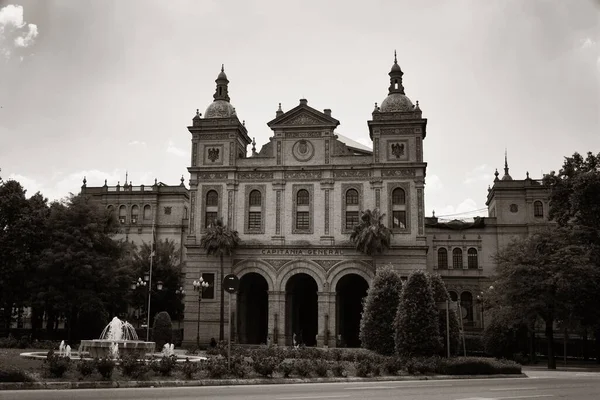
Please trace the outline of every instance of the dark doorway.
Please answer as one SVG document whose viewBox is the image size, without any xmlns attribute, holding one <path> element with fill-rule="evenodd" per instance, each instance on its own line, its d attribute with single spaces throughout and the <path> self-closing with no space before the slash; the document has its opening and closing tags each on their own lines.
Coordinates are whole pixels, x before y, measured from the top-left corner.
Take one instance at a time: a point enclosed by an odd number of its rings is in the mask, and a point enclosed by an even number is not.
<svg viewBox="0 0 600 400">
<path fill-rule="evenodd" d="M 360 324 L 363 308 L 363 298 L 367 296 L 368 284 L 364 278 L 356 274 L 349 274 L 342 277 L 338 282 L 336 288 L 337 327 L 337 333 L 342 337 L 342 343 L 349 347 L 360 347 L 361 343 L 359 338 Z"/>
<path fill-rule="evenodd" d="M 295 333 L 297 344 L 303 344 L 307 346 L 315 346 L 318 329 L 318 315 L 317 292 L 318 288 L 314 279 L 310 276 L 304 273 L 300 273 L 290 278 L 286 286 L 286 341 L 288 345 L 292 345 Z"/>
<path fill-rule="evenodd" d="M 238 339 L 241 344 L 259 344 L 267 342 L 268 326 L 268 285 L 264 277 L 257 273 L 249 273 L 241 277 L 239 286 L 237 310 L 238 318 Z"/>
</svg>

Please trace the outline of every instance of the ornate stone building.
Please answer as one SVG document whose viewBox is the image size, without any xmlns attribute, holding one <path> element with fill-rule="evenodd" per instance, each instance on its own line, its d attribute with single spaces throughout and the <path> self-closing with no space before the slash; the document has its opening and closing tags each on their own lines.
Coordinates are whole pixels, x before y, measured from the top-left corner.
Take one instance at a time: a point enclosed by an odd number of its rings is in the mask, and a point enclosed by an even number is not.
<svg viewBox="0 0 600 400">
<path fill-rule="evenodd" d="M 468 224 L 458 221 L 446 223 L 424 216 L 424 189 L 427 164 L 424 160 L 423 149 L 427 123 L 417 101 L 414 105 L 404 92 L 402 70 L 394 59 L 387 96 L 374 110 L 368 124 L 372 148 L 365 147 L 336 132 L 339 121 L 333 117 L 330 109 L 316 110 L 303 98 L 296 107 L 284 112 L 280 105 L 269 125 L 274 134 L 258 152 L 230 101 L 228 79 L 223 69 L 217 78 L 214 99 L 203 115 L 198 112 L 188 128 L 191 138 L 190 188 L 161 185 L 88 188 L 84 183 L 83 192 L 93 196 L 106 207 L 116 207 L 127 240 L 150 240 L 151 229 L 145 218 L 147 207 L 160 237 L 169 237 L 181 243 L 186 262 L 184 342 L 195 343 L 199 318 L 202 343 L 218 337 L 221 281 L 218 258 L 206 255 L 199 241 L 211 221 L 218 217 L 239 233 L 242 243 L 233 257 L 225 258 L 225 274 L 234 273 L 240 278 L 240 288 L 226 314 L 233 322 L 231 329 L 234 340 L 243 343 L 263 343 L 292 344 L 294 336 L 308 345 L 334 346 L 341 340 L 350 347 L 359 345 L 358 334 L 362 300 L 378 266 L 390 263 L 404 277 L 417 268 L 437 271 L 445 278 L 453 297 L 462 300 L 466 327 L 481 328 L 482 318 L 475 300 L 494 270 L 493 254 L 513 235 L 527 234 L 531 228 L 545 222 L 546 194 L 539 182 L 529 179 L 512 181 L 506 165 L 503 180 L 497 178 L 488 194 L 489 216 Z M 385 224 L 393 230 L 391 248 L 382 255 L 370 257 L 356 251 L 349 239 L 353 226 L 358 223 L 361 210 L 379 208 L 386 214 Z M 200 303 L 191 283 L 201 276 L 211 284 Z M 166 218 L 167 206 L 175 219 Z"/>
</svg>

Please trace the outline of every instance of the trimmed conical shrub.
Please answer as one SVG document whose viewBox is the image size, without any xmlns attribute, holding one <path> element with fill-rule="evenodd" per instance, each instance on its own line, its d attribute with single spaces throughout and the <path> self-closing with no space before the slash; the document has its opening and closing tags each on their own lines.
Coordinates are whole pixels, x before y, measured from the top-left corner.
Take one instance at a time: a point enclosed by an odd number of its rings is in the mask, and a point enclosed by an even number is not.
<svg viewBox="0 0 600 400">
<path fill-rule="evenodd" d="M 161 350 L 166 343 L 172 343 L 172 322 L 170 316 L 167 311 L 163 311 L 156 314 L 154 321 L 153 332 L 153 340 L 155 341 L 157 350 Z"/>
<path fill-rule="evenodd" d="M 394 321 L 402 285 L 401 279 L 398 273 L 393 270 L 390 265 L 378 269 L 378 270 L 368 291 L 360 324 L 360 339 L 363 347 L 374 351 L 380 354 L 387 355 L 393 354 L 395 350 L 394 335 Z"/>
<path fill-rule="evenodd" d="M 429 277 L 434 299 L 436 303 L 444 303 L 450 300 L 450 297 L 441 276 L 437 274 L 430 274 Z M 460 334 L 458 318 L 455 311 L 451 308 L 449 311 L 450 345 L 451 354 L 457 354 L 460 343 Z M 438 317 L 440 337 L 443 348 L 441 355 L 447 355 L 446 317 L 446 310 L 438 309 Z"/>
<path fill-rule="evenodd" d="M 406 357 L 413 356 L 431 356 L 439 354 L 441 347 L 438 322 L 438 315 L 434 298 L 429 279 L 426 273 L 421 270 L 415 270 L 409 277 L 402 289 L 395 322 L 396 331 L 395 338 L 395 347 L 398 355 Z"/>
</svg>

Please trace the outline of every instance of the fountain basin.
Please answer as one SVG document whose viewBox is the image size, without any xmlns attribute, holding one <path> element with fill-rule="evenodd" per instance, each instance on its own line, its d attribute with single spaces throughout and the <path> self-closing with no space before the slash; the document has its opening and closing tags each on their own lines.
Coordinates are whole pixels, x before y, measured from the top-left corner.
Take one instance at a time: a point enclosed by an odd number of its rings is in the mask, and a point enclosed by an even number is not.
<svg viewBox="0 0 600 400">
<path fill-rule="evenodd" d="M 97 358 L 112 357 L 112 346 L 116 343 L 118 346 L 118 353 L 121 357 L 135 354 L 141 356 L 154 353 L 155 349 L 155 342 L 149 342 L 138 340 L 121 340 L 99 339 L 94 339 L 90 340 L 82 340 L 79 350 L 80 353 L 87 352 L 91 358 Z"/>
</svg>

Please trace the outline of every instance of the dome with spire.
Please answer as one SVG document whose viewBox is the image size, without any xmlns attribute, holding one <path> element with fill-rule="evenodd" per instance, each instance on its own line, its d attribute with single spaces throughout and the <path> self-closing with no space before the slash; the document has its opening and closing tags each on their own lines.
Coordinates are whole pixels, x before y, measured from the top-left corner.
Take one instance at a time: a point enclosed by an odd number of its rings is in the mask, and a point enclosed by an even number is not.
<svg viewBox="0 0 600 400">
<path fill-rule="evenodd" d="M 397 61 L 396 51 L 394 53 L 394 63 L 389 73 L 390 79 L 390 84 L 388 96 L 382 101 L 379 111 L 382 112 L 402 112 L 413 111 L 414 106 L 411 100 L 405 95 L 404 88 L 402 84 L 402 79 L 403 73 Z"/>
<path fill-rule="evenodd" d="M 228 94 L 228 79 L 224 71 L 224 66 L 223 64 L 221 70 L 215 82 L 217 83 L 215 94 L 213 95 L 214 101 L 207 108 L 204 114 L 204 118 L 226 118 L 237 115 L 235 109 L 231 103 Z"/>
</svg>

